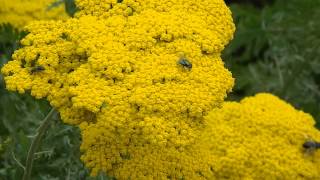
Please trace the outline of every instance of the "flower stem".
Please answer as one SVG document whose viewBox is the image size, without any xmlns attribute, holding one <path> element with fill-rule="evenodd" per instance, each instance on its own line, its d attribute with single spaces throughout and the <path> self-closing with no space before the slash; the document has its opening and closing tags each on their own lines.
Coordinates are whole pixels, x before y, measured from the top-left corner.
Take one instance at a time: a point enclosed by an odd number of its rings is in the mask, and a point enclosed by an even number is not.
<svg viewBox="0 0 320 180">
<path fill-rule="evenodd" d="M 51 118 L 53 115 L 55 111 L 53 107 L 42 122 L 42 123 L 38 129 L 38 131 L 33 141 L 32 142 L 27 155 L 26 164 L 23 176 L 23 180 L 30 180 L 31 174 L 34 158 L 35 153 L 39 146 L 41 142 L 43 136 L 49 126 Z"/>
</svg>

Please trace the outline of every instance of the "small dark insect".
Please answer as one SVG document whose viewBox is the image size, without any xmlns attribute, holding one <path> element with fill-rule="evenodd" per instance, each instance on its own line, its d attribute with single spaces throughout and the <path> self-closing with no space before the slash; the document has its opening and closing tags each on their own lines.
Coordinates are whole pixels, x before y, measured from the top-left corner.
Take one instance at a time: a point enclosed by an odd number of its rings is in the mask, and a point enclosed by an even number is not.
<svg viewBox="0 0 320 180">
<path fill-rule="evenodd" d="M 303 145 L 304 148 L 307 149 L 320 149 L 320 143 L 318 142 L 312 141 L 308 140 L 310 141 L 306 141 Z"/>
<path fill-rule="evenodd" d="M 34 67 L 32 70 L 31 68 L 31 73 L 41 72 L 42 71 L 46 69 L 42 66 L 38 66 Z"/>
<path fill-rule="evenodd" d="M 190 62 L 185 58 L 181 58 L 178 62 L 178 64 L 182 65 L 185 69 L 191 70 L 192 68 L 192 63 Z"/>
<path fill-rule="evenodd" d="M 302 145 L 305 150 L 305 154 L 306 156 L 311 155 L 317 150 L 320 149 L 320 143 L 312 140 L 306 140 L 308 141 L 304 141 L 306 142 Z"/>
</svg>

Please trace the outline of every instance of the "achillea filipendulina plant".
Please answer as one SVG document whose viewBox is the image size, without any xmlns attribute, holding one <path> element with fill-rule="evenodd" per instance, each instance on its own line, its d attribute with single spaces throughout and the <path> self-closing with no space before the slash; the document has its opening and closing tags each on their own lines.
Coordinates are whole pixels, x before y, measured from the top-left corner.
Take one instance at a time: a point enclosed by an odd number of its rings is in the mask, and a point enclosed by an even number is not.
<svg viewBox="0 0 320 180">
<path fill-rule="evenodd" d="M 94 176 L 101 170 L 119 178 L 129 178 L 127 172 L 123 171 L 124 166 L 140 165 L 136 162 L 153 155 L 157 150 L 164 159 L 163 151 L 168 150 L 173 151 L 162 161 L 173 162 L 173 154 L 178 155 L 176 163 L 179 167 L 179 159 L 185 159 L 184 154 L 189 145 L 193 144 L 203 128 L 203 118 L 211 109 L 220 107 L 227 93 L 231 90 L 234 81 L 230 72 L 226 69 L 220 57 L 220 53 L 233 36 L 234 28 L 230 11 L 222 0 L 196 2 L 198 1 L 181 1 L 125 1 L 121 3 L 114 1 L 103 2 L 103 6 L 110 6 L 110 11 L 100 11 L 97 7 L 103 7 L 98 1 L 78 1 L 80 11 L 75 18 L 64 21 L 44 21 L 34 22 L 25 28 L 30 33 L 20 42 L 24 47 L 15 52 L 12 60 L 2 69 L 8 89 L 24 93 L 28 91 L 37 98 L 47 98 L 53 106 L 59 111 L 64 122 L 79 126 L 82 132 L 83 142 L 81 149 L 83 153 L 82 158 Z M 157 166 L 149 172 L 137 172 L 136 177 L 148 176 L 155 177 L 163 170 Z M 180 177 L 195 177 L 197 173 L 188 166 L 181 168 Z M 175 176 L 177 172 L 168 165 L 163 167 L 169 171 L 160 177 Z M 183 66 L 181 60 L 189 63 L 193 66 Z M 96 9 L 96 14 L 88 13 L 91 8 Z M 153 166 L 149 163 L 146 167 Z"/>
<path fill-rule="evenodd" d="M 221 108 L 224 99 L 233 86 L 234 81 L 230 72 L 226 69 L 220 56 L 225 46 L 232 38 L 235 29 L 232 20 L 231 13 L 222 0 L 187 1 L 183 0 L 134 0 L 119 1 L 113 0 L 77 0 L 79 11 L 75 17 L 64 21 L 40 21 L 32 23 L 25 28 L 30 33 L 20 42 L 24 47 L 15 52 L 12 59 L 1 71 L 5 76 L 7 89 L 24 93 L 30 93 L 37 98 L 47 98 L 53 107 L 59 111 L 64 122 L 79 126 L 82 134 L 81 158 L 93 176 L 102 171 L 119 179 L 207 179 L 242 176 L 233 172 L 233 169 L 217 171 L 221 167 L 234 165 L 239 170 L 244 170 L 233 161 L 224 160 L 212 145 L 213 137 L 218 135 L 211 131 L 214 119 L 211 114 L 205 118 L 211 110 Z M 318 162 L 312 163 L 311 159 L 302 159 L 302 167 L 316 167 Z M 218 139 L 215 143 L 227 143 L 231 146 L 237 139 Z M 301 171 L 304 177 L 318 177 L 314 171 L 309 175 Z M 291 154 L 298 156 L 304 154 L 296 152 Z M 312 124 L 308 124 L 312 133 Z M 239 138 L 246 139 L 240 134 Z M 295 116 L 295 110 L 291 110 Z"/>
<path fill-rule="evenodd" d="M 54 3 L 54 0 L 1 0 L 0 11 L 0 24 L 3 23 L 9 23 L 15 26 L 16 27 L 21 28 L 29 23 L 29 22 L 37 20 L 43 20 L 56 19 L 54 20 L 62 19 L 66 19 L 68 16 L 62 3 L 60 6 L 50 8 L 50 4 Z"/>
</svg>

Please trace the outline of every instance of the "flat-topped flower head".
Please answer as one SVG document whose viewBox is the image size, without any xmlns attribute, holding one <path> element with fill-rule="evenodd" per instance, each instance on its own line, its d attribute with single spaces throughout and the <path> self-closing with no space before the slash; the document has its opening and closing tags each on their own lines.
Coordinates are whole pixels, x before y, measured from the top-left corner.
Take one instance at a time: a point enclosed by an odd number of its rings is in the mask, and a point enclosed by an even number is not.
<svg viewBox="0 0 320 180">
<path fill-rule="evenodd" d="M 127 19 L 144 19 L 143 24 L 130 24 L 131 27 L 136 26 L 136 30 L 141 33 L 146 32 L 154 38 L 156 37 L 162 41 L 170 42 L 179 39 L 188 39 L 200 46 L 202 51 L 210 54 L 215 53 L 219 54 L 223 50 L 225 45 L 229 42 L 233 35 L 235 28 L 232 19 L 231 13 L 224 2 L 220 0 L 203 0 L 199 1 L 191 0 L 125 0 L 121 1 L 117 0 L 76 0 L 77 5 L 80 10 L 76 16 L 80 16 L 91 15 L 99 17 L 101 19 L 108 19 L 114 16 L 120 16 L 127 17 Z"/>
<path fill-rule="evenodd" d="M 199 139 L 199 148 L 204 149 L 208 149 L 208 152 L 214 160 L 212 166 L 216 179 L 232 178 L 239 179 L 320 179 L 320 150 L 309 148 L 305 148 L 304 144 L 309 141 L 316 142 L 320 142 L 320 132 L 314 127 L 315 121 L 310 115 L 295 109 L 291 105 L 270 94 L 262 93 L 252 97 L 244 98 L 240 103 L 234 102 L 225 102 L 222 109 L 215 109 L 206 116 L 207 128 Z"/>
<path fill-rule="evenodd" d="M 10 23 L 16 27 L 21 28 L 29 23 L 29 22 L 37 20 L 61 19 L 65 19 L 69 16 L 65 12 L 64 4 L 62 3 L 58 6 L 50 8 L 54 1 L 55 0 L 1 0 L 0 11 L 0 23 Z"/>
<path fill-rule="evenodd" d="M 149 158 L 150 163 L 159 163 L 151 161 L 155 152 L 168 161 L 164 168 L 171 171 L 164 173 L 174 176 L 175 171 L 166 157 L 180 155 L 174 160 L 177 164 L 184 159 L 179 153 L 190 155 L 194 153 L 187 150 L 195 141 L 204 127 L 204 117 L 211 110 L 221 106 L 226 95 L 230 92 L 234 82 L 230 72 L 226 69 L 220 55 L 225 45 L 232 39 L 234 28 L 230 11 L 222 0 L 204 1 L 125 1 L 115 4 L 115 1 L 77 1 L 80 10 L 76 17 L 63 21 L 44 21 L 34 22 L 25 28 L 30 33 L 20 42 L 24 47 L 15 52 L 12 60 L 2 69 L 8 89 L 22 93 L 29 92 L 36 98 L 47 98 L 54 107 L 59 111 L 64 122 L 80 126 L 83 138 L 81 149 L 83 153 L 82 158 L 87 167 L 92 168 L 92 176 L 102 171 L 120 178 L 129 178 L 128 174 L 123 174 L 125 168 L 133 168 L 140 159 Z M 155 168 L 148 176 L 154 177 L 163 170 Z M 173 153 L 163 157 L 160 152 L 166 149 Z M 188 169 L 184 169 L 181 176 L 187 176 Z M 188 163 L 193 163 L 193 158 L 189 158 Z M 130 7 L 132 12 L 123 11 Z M 196 177 L 192 171 L 190 177 Z M 139 173 L 134 177 L 142 177 Z"/>
</svg>

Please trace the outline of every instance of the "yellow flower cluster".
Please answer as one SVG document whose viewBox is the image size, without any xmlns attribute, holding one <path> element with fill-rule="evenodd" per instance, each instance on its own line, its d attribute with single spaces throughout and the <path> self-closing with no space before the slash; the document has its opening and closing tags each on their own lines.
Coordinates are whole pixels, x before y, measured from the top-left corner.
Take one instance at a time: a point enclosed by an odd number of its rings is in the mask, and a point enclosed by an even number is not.
<svg viewBox="0 0 320 180">
<path fill-rule="evenodd" d="M 234 80 L 220 57 L 222 50 L 232 38 L 235 29 L 230 12 L 223 0 L 86 0 L 76 0 L 80 10 L 75 17 L 62 21 L 40 21 L 32 23 L 25 28 L 30 33 L 20 42 L 24 47 L 15 52 L 12 59 L 2 70 L 5 77 L 7 89 L 23 93 L 30 92 L 35 98 L 47 98 L 53 107 L 59 111 L 64 122 L 79 126 L 82 135 L 81 158 L 93 176 L 102 171 L 119 179 L 205 179 L 242 178 L 269 177 L 301 177 L 312 178 L 319 177 L 317 166 L 319 162 L 312 156 L 305 157 L 302 151 L 303 133 L 319 141 L 319 134 L 313 127 L 313 121 L 311 117 L 294 109 L 271 95 L 262 95 L 244 100 L 240 103 L 223 103 L 224 99 L 233 86 Z"/>
<path fill-rule="evenodd" d="M 3 23 L 9 23 L 15 26 L 20 28 L 26 25 L 30 22 L 35 20 L 58 19 L 66 19 L 68 16 L 66 12 L 65 14 L 65 10 L 63 4 L 62 4 L 57 7 L 52 7 L 50 10 L 50 5 L 56 1 L 54 0 L 1 0 L 0 9 L 0 24 Z"/>
<path fill-rule="evenodd" d="M 205 117 L 206 129 L 200 137 L 200 142 L 198 146 L 201 149 L 208 149 L 208 153 L 213 161 L 212 169 L 215 175 L 215 179 L 320 179 L 320 151 L 314 150 L 307 150 L 303 148 L 303 144 L 307 141 L 320 142 L 320 132 L 314 126 L 315 122 L 310 115 L 294 109 L 291 105 L 270 94 L 261 93 L 253 97 L 244 98 L 240 103 L 234 102 L 225 102 L 222 108 L 213 110 L 209 115 Z"/>
<path fill-rule="evenodd" d="M 307 141 L 320 141 L 320 132 L 314 128 L 314 121 L 311 116 L 295 109 L 290 105 L 270 94 L 259 94 L 254 97 L 246 98 L 239 103 L 233 102 L 226 102 L 221 109 L 217 108 L 204 117 L 204 121 L 201 127 L 202 133 L 198 133 L 193 143 L 186 146 L 178 148 L 167 143 L 159 144 L 164 131 L 168 133 L 169 127 L 157 128 L 165 123 L 160 119 L 146 119 L 152 123 L 152 128 L 143 124 L 134 128 L 140 129 L 139 133 L 132 132 L 131 135 L 118 129 L 110 129 L 110 125 L 97 124 L 88 129 L 89 126 L 81 127 L 84 136 L 82 147 L 89 154 L 82 158 L 86 165 L 93 168 L 93 172 L 101 170 L 120 179 L 238 179 L 320 179 L 320 152 L 312 149 L 308 150 L 304 149 L 302 145 Z M 152 134 L 155 136 L 147 143 L 142 142 Z M 113 131 L 119 135 L 110 142 L 110 137 L 114 136 Z M 189 130 L 182 129 L 181 134 Z M 122 137 L 128 141 L 121 141 Z M 151 140 L 159 142 L 155 143 Z"/>
<path fill-rule="evenodd" d="M 232 88 L 234 81 L 230 73 L 224 66 L 220 54 L 225 45 L 232 39 L 234 28 L 230 11 L 222 0 L 192 1 L 188 3 L 181 1 L 163 2 L 164 11 L 158 11 L 149 5 L 162 3 L 159 1 L 143 1 L 139 2 L 136 9 L 127 0 L 122 3 L 110 2 L 115 8 L 126 6 L 132 8 L 132 14 L 108 14 L 101 16 L 80 11 L 77 17 L 63 21 L 41 21 L 32 23 L 25 28 L 30 33 L 20 42 L 24 47 L 14 52 L 13 59 L 1 70 L 5 77 L 7 89 L 24 93 L 28 90 L 35 98 L 47 98 L 50 102 L 60 113 L 63 121 L 70 124 L 79 125 L 83 138 L 81 149 L 83 153 L 82 158 L 88 168 L 92 168 L 92 175 L 96 174 L 101 170 L 120 178 L 129 177 L 127 173 L 121 170 L 123 166 L 130 167 L 137 164 L 132 161 L 139 161 L 143 157 L 145 151 L 151 159 L 152 152 L 169 150 L 173 153 L 166 157 L 157 152 L 163 160 L 170 162 L 174 153 L 182 152 L 195 141 L 203 127 L 203 118 L 211 109 L 220 107 L 226 95 Z M 78 5 L 88 2 L 85 7 L 94 9 L 98 3 L 93 1 L 78 1 Z M 156 173 L 160 171 L 152 171 L 147 174 L 155 177 Z M 171 4 L 179 5 L 182 9 L 172 8 Z"/>
<path fill-rule="evenodd" d="M 161 132 L 144 125 L 137 127 L 143 129 L 141 134 L 134 134 L 137 138 L 122 142 L 119 138 L 133 137 L 118 130 L 110 129 L 109 125 L 97 125 L 93 128 L 83 130 L 84 141 L 82 146 L 89 152 L 83 159 L 86 165 L 94 167 L 93 171 L 102 170 L 120 179 L 240 179 L 320 179 L 320 151 L 303 149 L 303 144 L 307 141 L 320 141 L 320 132 L 314 128 L 314 120 L 310 115 L 297 110 L 287 103 L 272 95 L 262 93 L 252 97 L 246 98 L 239 103 L 235 102 L 225 102 L 222 108 L 215 109 L 205 116 L 202 129 L 193 143 L 181 148 L 165 145 L 149 143 L 130 142 L 147 137 L 143 132 L 144 128 L 159 135 L 168 130 L 166 126 Z M 111 131 L 118 131 L 118 137 L 111 142 L 107 139 L 112 135 Z M 155 128 L 164 122 L 154 119 L 147 119 L 153 122 Z M 160 140 L 155 135 L 154 140 Z"/>
</svg>

